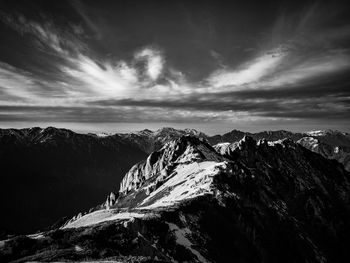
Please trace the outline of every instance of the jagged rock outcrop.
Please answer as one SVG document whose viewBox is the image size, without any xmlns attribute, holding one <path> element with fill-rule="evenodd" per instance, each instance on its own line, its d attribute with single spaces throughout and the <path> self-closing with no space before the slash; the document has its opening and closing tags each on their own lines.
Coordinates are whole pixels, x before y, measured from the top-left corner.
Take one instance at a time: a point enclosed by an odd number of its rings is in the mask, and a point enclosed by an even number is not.
<svg viewBox="0 0 350 263">
<path fill-rule="evenodd" d="M 312 152 L 289 139 L 279 141 L 272 143 L 265 140 L 256 141 L 248 136 L 221 154 L 205 142 L 193 137 L 185 136 L 167 144 L 129 172 L 119 194 L 108 196 L 109 209 L 97 209 L 69 222 L 59 229 L 33 236 L 24 237 L 7 241 L 3 246 L 0 259 L 16 259 L 20 261 L 61 260 L 72 259 L 76 260 L 87 259 L 95 260 L 110 259 L 128 262 L 230 262 L 349 262 L 350 254 L 346 246 L 350 241 L 350 193 L 349 174 L 340 163 Z M 25 243 L 31 247 L 19 256 L 11 253 Z"/>
<path fill-rule="evenodd" d="M 201 139 L 189 136 L 184 136 L 173 141 L 169 142 L 159 150 L 150 154 L 146 161 L 137 164 L 133 166 L 123 179 L 120 185 L 119 192 L 124 194 L 130 191 L 138 188 L 142 186 L 143 182 L 154 176 L 159 176 L 159 173 L 165 177 L 172 172 L 174 166 L 183 163 L 198 162 L 204 159 L 212 160 L 216 160 L 219 158 L 216 153 L 210 145 L 206 143 Z"/>
</svg>

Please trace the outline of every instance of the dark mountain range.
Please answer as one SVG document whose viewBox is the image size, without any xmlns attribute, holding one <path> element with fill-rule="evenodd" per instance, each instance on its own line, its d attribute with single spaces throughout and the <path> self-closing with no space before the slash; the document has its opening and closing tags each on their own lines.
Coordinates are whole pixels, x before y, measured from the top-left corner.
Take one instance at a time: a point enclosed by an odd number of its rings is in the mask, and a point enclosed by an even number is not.
<svg viewBox="0 0 350 263">
<path fill-rule="evenodd" d="M 219 153 L 205 141 L 192 136 L 182 136 L 149 155 L 146 160 L 133 166 L 121 182 L 119 193 L 112 193 L 100 208 L 74 218 L 59 228 L 35 235 L 21 236 L 2 242 L 0 260 L 21 262 L 30 261 L 53 261 L 114 260 L 118 262 L 321 262 L 349 262 L 350 254 L 347 246 L 350 242 L 350 175 L 338 161 L 326 159 L 287 138 L 271 144 L 266 140 L 256 141 L 252 138 L 246 136 Z"/>
<path fill-rule="evenodd" d="M 35 128 L 18 130 L 14 129 L 0 129 L 0 164 L 2 168 L 1 177 L 1 197 L 4 201 L 11 195 L 11 202 L 3 202 L 2 209 L 7 212 L 0 218 L 2 238 L 11 233 L 29 233 L 46 227 L 63 217 L 70 217 L 99 203 L 105 194 L 113 190 L 118 191 L 115 186 L 119 184 L 123 176 L 132 165 L 146 158 L 148 154 L 159 149 L 168 142 L 188 134 L 202 139 L 212 145 L 220 143 L 216 148 L 229 144 L 241 140 L 246 134 L 258 140 L 262 138 L 273 141 L 285 138 L 290 138 L 295 141 L 299 140 L 302 145 L 329 158 L 339 160 L 348 170 L 350 163 L 350 138 L 348 134 L 334 131 L 320 131 L 308 133 L 294 133 L 286 131 L 270 131 L 255 133 L 247 133 L 235 130 L 223 135 L 209 136 L 192 129 L 178 130 L 171 128 L 165 128 L 155 131 L 146 130 L 128 134 L 100 135 L 75 133 L 69 130 L 50 127 L 45 129 Z M 322 147 L 314 147 L 310 140 L 303 140 L 304 137 L 311 137 L 322 143 Z M 24 215 L 27 220 L 23 222 Z"/>
<path fill-rule="evenodd" d="M 16 130 L 12 129 L 0 130 L 0 155 L 1 177 L 0 197 L 2 201 L 1 210 L 6 211 L 0 219 L 0 225 L 9 231 L 14 230 L 18 233 L 26 233 L 47 227 L 63 216 L 71 216 L 79 212 L 82 208 L 87 209 L 100 200 L 105 194 L 107 189 L 111 189 L 111 185 L 119 183 L 124 174 L 134 163 L 144 159 L 147 155 L 135 145 L 118 136 L 99 137 L 95 135 L 78 134 L 68 130 L 49 127 L 45 129 L 37 128 Z"/>
</svg>

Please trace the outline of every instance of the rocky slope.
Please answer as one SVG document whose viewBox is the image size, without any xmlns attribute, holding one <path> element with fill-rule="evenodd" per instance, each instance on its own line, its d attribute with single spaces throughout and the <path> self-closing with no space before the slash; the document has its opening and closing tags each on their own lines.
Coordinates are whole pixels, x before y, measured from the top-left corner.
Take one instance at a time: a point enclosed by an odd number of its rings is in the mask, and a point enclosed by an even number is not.
<svg viewBox="0 0 350 263">
<path fill-rule="evenodd" d="M 121 184 L 119 193 L 111 194 L 103 207 L 69 221 L 60 228 L 36 235 L 18 237 L 2 243 L 0 260 L 22 262 L 26 261 L 99 260 L 106 259 L 127 262 L 314 262 L 349 262 L 350 254 L 346 244 L 350 243 L 350 192 L 349 175 L 339 163 L 312 152 L 288 139 L 273 143 L 264 140 L 256 141 L 250 137 L 246 137 L 219 153 L 204 141 L 194 137 L 185 136 L 166 144 L 161 150 L 152 153 L 144 162 L 136 164 L 125 176 Z"/>
</svg>

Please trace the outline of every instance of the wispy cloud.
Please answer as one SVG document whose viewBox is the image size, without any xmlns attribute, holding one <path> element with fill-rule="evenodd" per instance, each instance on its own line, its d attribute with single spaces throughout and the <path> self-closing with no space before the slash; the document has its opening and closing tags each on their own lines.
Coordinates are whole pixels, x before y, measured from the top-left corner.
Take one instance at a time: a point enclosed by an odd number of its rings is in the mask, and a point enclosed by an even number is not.
<svg viewBox="0 0 350 263">
<path fill-rule="evenodd" d="M 42 23 L 37 22 L 26 18 L 26 17 L 21 14 L 11 15 L 1 12 L 0 13 L 0 20 L 1 20 L 10 27 L 12 28 L 22 35 L 27 34 L 31 35 L 35 37 L 35 42 L 38 46 L 38 48 L 44 48 L 58 53 L 65 56 L 69 56 L 71 52 L 84 50 L 86 46 L 78 37 L 81 33 L 82 28 L 78 26 L 80 25 L 71 24 L 71 31 L 67 30 L 61 30 L 59 27 L 55 26 L 54 22 L 49 19 Z M 76 33 L 78 29 L 79 34 Z"/>
<path fill-rule="evenodd" d="M 237 69 L 228 69 L 220 70 L 215 72 L 210 76 L 208 80 L 210 85 L 216 88 L 219 88 L 225 86 L 231 86 L 231 89 L 239 89 L 246 88 L 242 85 L 256 83 L 263 78 L 266 77 L 275 72 L 277 67 L 281 64 L 283 60 L 286 56 L 286 54 L 277 49 L 272 52 L 268 52 L 248 62 L 241 66 Z"/>
</svg>

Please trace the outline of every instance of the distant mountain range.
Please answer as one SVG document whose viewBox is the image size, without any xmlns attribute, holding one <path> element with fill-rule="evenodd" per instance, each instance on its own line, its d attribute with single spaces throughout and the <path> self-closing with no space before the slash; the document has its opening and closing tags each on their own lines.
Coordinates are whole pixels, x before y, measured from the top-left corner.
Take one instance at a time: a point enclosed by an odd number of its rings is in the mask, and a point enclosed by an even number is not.
<svg viewBox="0 0 350 263">
<path fill-rule="evenodd" d="M 307 262 L 350 262 L 350 253 L 348 246 L 350 239 L 350 175 L 338 161 L 328 159 L 303 147 L 300 143 L 295 142 L 298 138 L 269 141 L 265 139 L 255 140 L 248 135 L 232 143 L 220 143 L 212 147 L 207 139 L 190 135 L 181 135 L 168 142 L 160 149 L 151 153 L 144 161 L 136 163 L 125 175 L 120 184 L 119 191 L 112 192 L 102 204 L 76 216 L 51 230 L 31 235 L 14 237 L 0 243 L 0 262 L 14 261 L 18 262 L 37 261 L 83 261 L 144 262 Z M 229 138 L 234 138 L 234 133 L 230 133 Z M 276 139 L 271 131 L 270 138 Z"/>
<path fill-rule="evenodd" d="M 53 224 L 62 217 L 70 217 L 99 203 L 107 193 L 113 190 L 118 192 L 117 186 L 132 165 L 147 158 L 147 155 L 162 148 L 166 143 L 186 135 L 190 135 L 202 139 L 209 144 L 221 148 L 226 144 L 237 142 L 247 135 L 257 140 L 264 138 L 269 141 L 273 141 L 289 138 L 299 143 L 305 147 L 328 158 L 338 160 L 349 170 L 350 138 L 349 134 L 336 131 L 321 131 L 306 133 L 296 133 L 285 131 L 270 131 L 255 133 L 250 133 L 234 130 L 223 135 L 209 136 L 193 129 L 179 130 L 171 128 L 165 128 L 155 131 L 145 130 L 138 132 L 126 134 L 79 134 L 66 129 L 61 129 L 50 127 L 43 129 L 39 128 L 17 129 L 0 129 L 0 148 L 1 182 L 0 199 L 9 201 L 2 202 L 2 210 L 6 211 L 5 216 L 0 217 L 1 232 L 4 237 L 12 232 L 17 233 L 30 233 Z"/>
</svg>

